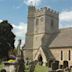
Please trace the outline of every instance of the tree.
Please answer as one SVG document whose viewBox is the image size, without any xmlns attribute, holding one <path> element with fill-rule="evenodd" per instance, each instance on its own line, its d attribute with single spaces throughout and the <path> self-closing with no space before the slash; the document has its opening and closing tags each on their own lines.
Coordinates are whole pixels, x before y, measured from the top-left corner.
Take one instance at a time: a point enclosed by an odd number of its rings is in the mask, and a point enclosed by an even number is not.
<svg viewBox="0 0 72 72">
<path fill-rule="evenodd" d="M 13 28 L 11 24 L 7 22 L 9 21 L 5 20 L 4 21 L 0 23 L 0 58 L 8 58 L 8 55 L 9 51 L 15 48 L 14 46 L 15 36 L 12 31 Z"/>
</svg>

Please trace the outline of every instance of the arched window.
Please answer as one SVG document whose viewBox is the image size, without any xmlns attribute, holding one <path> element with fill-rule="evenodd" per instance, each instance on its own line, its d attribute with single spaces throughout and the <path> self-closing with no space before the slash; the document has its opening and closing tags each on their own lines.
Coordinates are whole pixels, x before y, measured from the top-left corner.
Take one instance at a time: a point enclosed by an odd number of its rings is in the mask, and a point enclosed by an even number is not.
<svg viewBox="0 0 72 72">
<path fill-rule="evenodd" d="M 41 16 L 40 21 L 43 22 L 43 17 L 42 18 Z"/>
<path fill-rule="evenodd" d="M 39 29 L 38 25 L 39 23 L 39 19 L 36 19 L 36 33 L 37 33 Z"/>
<path fill-rule="evenodd" d="M 42 62 L 43 59 L 42 58 L 41 53 L 38 57 L 38 61 L 41 62 Z"/>
<path fill-rule="evenodd" d="M 54 26 L 54 21 L 55 20 L 51 19 L 51 28 L 55 27 Z"/>
<path fill-rule="evenodd" d="M 39 23 L 39 19 L 36 19 L 36 27 Z"/>
<path fill-rule="evenodd" d="M 69 49 L 69 57 L 68 55 L 69 59 L 70 61 L 71 59 L 71 53 Z"/>
<path fill-rule="evenodd" d="M 61 51 L 61 60 L 63 60 L 63 51 Z"/>
</svg>

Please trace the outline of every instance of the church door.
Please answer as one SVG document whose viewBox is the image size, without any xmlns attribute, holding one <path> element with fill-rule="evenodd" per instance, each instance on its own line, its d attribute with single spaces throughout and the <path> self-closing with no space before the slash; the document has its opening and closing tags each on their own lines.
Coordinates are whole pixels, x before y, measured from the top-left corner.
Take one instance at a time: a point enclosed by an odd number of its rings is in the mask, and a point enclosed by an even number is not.
<svg viewBox="0 0 72 72">
<path fill-rule="evenodd" d="M 39 55 L 38 58 L 39 64 L 42 65 L 43 63 L 43 59 L 41 55 Z"/>
</svg>

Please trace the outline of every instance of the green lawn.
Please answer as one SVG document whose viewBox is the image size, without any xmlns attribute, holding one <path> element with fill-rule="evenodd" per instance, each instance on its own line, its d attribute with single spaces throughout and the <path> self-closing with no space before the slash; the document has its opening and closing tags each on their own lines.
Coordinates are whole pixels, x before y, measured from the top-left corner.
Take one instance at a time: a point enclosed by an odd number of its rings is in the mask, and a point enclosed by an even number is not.
<svg viewBox="0 0 72 72">
<path fill-rule="evenodd" d="M 25 72 L 29 72 L 29 65 L 25 65 Z"/>
<path fill-rule="evenodd" d="M 3 63 L 0 63 L 0 70 L 3 69 L 4 65 Z"/>
<path fill-rule="evenodd" d="M 34 72 L 48 72 L 48 67 L 44 66 L 36 65 L 35 70 Z"/>
</svg>

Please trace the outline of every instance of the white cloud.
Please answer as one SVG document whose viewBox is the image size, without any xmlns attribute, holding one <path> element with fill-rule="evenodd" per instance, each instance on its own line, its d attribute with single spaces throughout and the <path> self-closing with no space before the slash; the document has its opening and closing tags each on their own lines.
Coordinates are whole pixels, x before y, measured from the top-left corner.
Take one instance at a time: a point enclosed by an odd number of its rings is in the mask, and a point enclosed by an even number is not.
<svg viewBox="0 0 72 72">
<path fill-rule="evenodd" d="M 22 41 L 22 46 L 25 42 L 25 35 L 27 31 L 27 24 L 22 22 L 20 22 L 19 25 L 12 24 L 13 28 L 14 26 L 13 31 L 16 36 L 15 46 L 16 48 L 18 44 L 18 40 L 21 39 Z"/>
<path fill-rule="evenodd" d="M 2 21 L 4 20 L 0 20 L 0 24 Z"/>
<path fill-rule="evenodd" d="M 21 8 L 24 4 L 28 5 L 32 5 L 35 6 L 33 5 L 37 6 L 43 1 L 41 0 L 23 0 L 20 5 L 16 6 L 17 7 L 13 6 L 13 7 L 17 9 Z"/>
<path fill-rule="evenodd" d="M 63 11 L 60 15 L 60 20 L 71 21 L 72 19 L 72 11 Z"/>
<path fill-rule="evenodd" d="M 64 11 L 60 13 L 59 18 L 60 19 L 59 26 L 61 28 L 72 27 L 72 10 L 68 11 Z"/>
<path fill-rule="evenodd" d="M 39 5 L 40 4 L 42 0 L 24 0 L 24 3 L 28 5 Z"/>
</svg>

